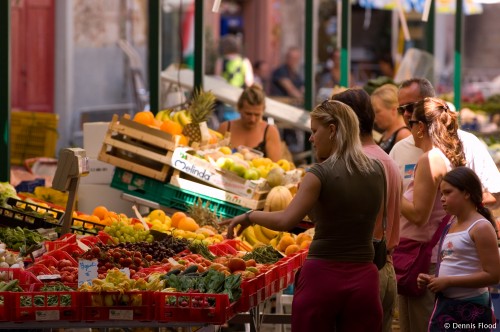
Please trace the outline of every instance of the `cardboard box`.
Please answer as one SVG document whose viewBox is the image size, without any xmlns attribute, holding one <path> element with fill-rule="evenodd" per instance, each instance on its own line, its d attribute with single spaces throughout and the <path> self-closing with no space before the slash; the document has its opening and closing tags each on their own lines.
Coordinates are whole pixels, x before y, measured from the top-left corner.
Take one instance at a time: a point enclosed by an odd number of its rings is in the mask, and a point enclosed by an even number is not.
<svg viewBox="0 0 500 332">
<path fill-rule="evenodd" d="M 90 158 L 97 158 L 101 149 L 107 131 L 109 126 L 109 122 L 89 122 L 83 124 L 83 149 L 86 150 L 86 156 Z"/>
<path fill-rule="evenodd" d="M 101 161 L 94 158 L 88 158 L 89 169 L 89 173 L 87 176 L 81 177 L 80 182 L 82 184 L 104 184 L 108 185 L 111 183 L 115 170 L 115 166 Z"/>
<path fill-rule="evenodd" d="M 210 163 L 203 159 L 190 155 L 188 152 L 191 148 L 176 148 L 172 154 L 169 162 L 171 166 L 198 179 L 216 187 L 247 198 L 253 198 L 267 183 L 265 179 L 255 180 L 246 180 L 231 172 L 220 168 Z"/>
</svg>

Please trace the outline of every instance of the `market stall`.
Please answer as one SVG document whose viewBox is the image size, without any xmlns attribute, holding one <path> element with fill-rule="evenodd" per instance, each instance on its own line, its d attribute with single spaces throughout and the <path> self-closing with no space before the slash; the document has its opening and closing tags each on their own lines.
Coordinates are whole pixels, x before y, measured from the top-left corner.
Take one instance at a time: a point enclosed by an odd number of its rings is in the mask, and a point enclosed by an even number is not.
<svg viewBox="0 0 500 332">
<path fill-rule="evenodd" d="M 98 157 L 100 161 L 115 166 L 110 186 L 140 201 L 147 201 L 169 209 L 153 209 L 133 217 L 97 205 L 90 215 L 74 209 L 74 197 L 80 178 L 91 172 L 83 149 L 66 149 L 63 154 L 69 156 L 58 166 L 52 188 L 40 186 L 24 193 L 3 189 L 0 207 L 0 239 L 4 247 L 0 253 L 0 327 L 17 329 L 71 327 L 202 327 L 208 331 L 233 319 L 250 323 L 251 330 L 258 330 L 261 322 L 289 322 L 289 316 L 280 315 L 274 320 L 260 313 L 262 304 L 292 284 L 296 272 L 304 262 L 313 235 L 306 228 L 294 233 L 273 231 L 257 225 L 249 227 L 237 238 L 229 240 L 224 237 L 225 230 L 219 221 L 241 214 L 250 209 L 281 210 L 289 204 L 304 172 L 285 159 L 275 162 L 244 146 L 232 151 L 228 146 L 228 138 L 208 129 L 203 124 L 195 123 L 201 134 L 184 135 L 190 114 L 188 109 L 159 114 L 150 124 L 150 112 L 140 112 L 133 118 L 115 116 L 108 126 Z"/>
</svg>

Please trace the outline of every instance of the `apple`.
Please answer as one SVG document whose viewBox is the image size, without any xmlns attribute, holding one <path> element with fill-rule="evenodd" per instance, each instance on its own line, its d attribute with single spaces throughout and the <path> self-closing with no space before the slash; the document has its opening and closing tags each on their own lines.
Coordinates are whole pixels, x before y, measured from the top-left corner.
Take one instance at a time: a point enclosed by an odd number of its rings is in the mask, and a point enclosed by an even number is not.
<svg viewBox="0 0 500 332">
<path fill-rule="evenodd" d="M 230 170 L 231 168 L 235 163 L 233 159 L 225 157 L 221 157 L 217 159 L 216 163 L 219 167 L 223 169 Z"/>
<path fill-rule="evenodd" d="M 253 167 L 246 169 L 246 170 L 244 174 L 244 178 L 248 180 L 256 180 L 260 178 L 260 173 L 258 169 L 254 167 Z"/>
<path fill-rule="evenodd" d="M 239 176 L 243 178 L 246 172 L 247 168 L 244 168 L 246 167 L 242 165 L 237 163 L 233 163 L 233 165 L 228 169 L 231 171 L 235 173 Z"/>
</svg>

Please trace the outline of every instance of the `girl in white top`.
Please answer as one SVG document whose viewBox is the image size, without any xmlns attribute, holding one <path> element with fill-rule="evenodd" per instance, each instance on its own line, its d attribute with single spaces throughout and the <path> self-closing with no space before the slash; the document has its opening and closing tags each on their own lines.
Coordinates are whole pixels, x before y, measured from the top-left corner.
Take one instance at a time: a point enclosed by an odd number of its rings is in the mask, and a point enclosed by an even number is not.
<svg viewBox="0 0 500 332">
<path fill-rule="evenodd" d="M 487 306 L 489 302 L 488 286 L 499 284 L 500 277 L 500 257 L 498 249 L 496 229 L 494 221 L 489 210 L 482 205 L 482 187 L 479 178 L 469 167 L 457 167 L 445 175 L 440 185 L 442 205 L 448 214 L 456 216 L 456 220 L 452 222 L 448 232 L 442 243 L 440 254 L 441 261 L 437 277 L 426 274 L 420 274 L 417 282 L 420 287 L 426 287 L 434 293 L 441 292 L 445 297 L 459 299 L 467 299 Z"/>
</svg>

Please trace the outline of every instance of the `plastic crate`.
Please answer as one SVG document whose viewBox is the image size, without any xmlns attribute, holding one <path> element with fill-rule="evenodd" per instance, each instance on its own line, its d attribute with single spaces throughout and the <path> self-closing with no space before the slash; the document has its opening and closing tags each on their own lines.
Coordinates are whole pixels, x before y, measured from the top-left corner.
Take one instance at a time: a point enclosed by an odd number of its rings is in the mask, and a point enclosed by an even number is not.
<svg viewBox="0 0 500 332">
<path fill-rule="evenodd" d="M 38 264 L 43 265 L 48 268 L 48 267 L 53 266 L 53 267 L 57 266 L 58 261 L 57 260 L 55 257 L 46 255 L 43 255 L 35 260 L 35 264 Z"/>
<path fill-rule="evenodd" d="M 156 320 L 159 322 L 181 322 L 204 323 L 220 325 L 226 323 L 229 319 L 233 317 L 235 313 L 236 303 L 230 304 L 229 299 L 227 294 L 182 293 L 170 292 L 157 292 L 155 295 L 155 303 L 157 310 Z"/>
<path fill-rule="evenodd" d="M 0 280 L 7 281 L 13 280 L 15 279 L 19 280 L 19 284 L 22 288 L 26 285 L 37 284 L 37 283 L 41 284 L 41 281 L 39 280 L 30 272 L 20 268 L 0 268 Z"/>
<path fill-rule="evenodd" d="M 11 316 L 11 320 L 15 322 L 36 321 L 81 321 L 80 298 L 81 293 L 74 291 L 48 292 L 38 291 L 42 285 L 34 287 L 35 291 L 19 293 L 11 293 L 11 301 L 13 305 Z"/>
<path fill-rule="evenodd" d="M 217 213 L 218 216 L 225 218 L 231 218 L 244 213 L 250 209 L 203 195 L 179 188 L 169 184 L 165 184 L 161 193 L 160 204 L 175 209 L 185 211 L 191 206 L 197 203 L 199 197 L 206 205 L 206 202 L 210 202 L 209 208 Z"/>
<path fill-rule="evenodd" d="M 260 274 L 254 278 L 242 280 L 241 285 L 242 293 L 240 298 L 237 302 L 235 308 L 237 312 L 246 312 L 250 310 L 250 308 L 257 306 L 261 302 L 259 296 L 260 292 L 258 291 L 264 287 L 264 274 Z"/>
<path fill-rule="evenodd" d="M 56 147 L 58 135 L 57 131 L 58 123 L 58 115 L 50 113 L 29 112 L 21 111 L 21 112 L 11 112 L 11 131 L 10 136 L 11 158 L 10 160 L 11 164 L 22 165 L 25 159 L 36 157 L 55 157 Z"/>
<path fill-rule="evenodd" d="M 57 240 L 53 241 L 45 241 L 45 246 L 46 250 L 50 252 L 50 251 L 59 249 L 69 244 L 76 244 L 76 234 L 70 233 L 69 233 L 62 236 Z"/>
<path fill-rule="evenodd" d="M 163 190 L 163 185 L 166 183 L 139 174 L 116 167 L 111 184 L 111 187 L 132 195 L 144 198 L 149 200 L 158 201 L 158 198 Z"/>
<path fill-rule="evenodd" d="M 27 268 L 26 270 L 32 273 L 36 276 L 43 275 L 48 275 L 52 274 L 50 270 L 44 265 L 42 264 L 37 263 Z"/>
<path fill-rule="evenodd" d="M 64 259 L 69 260 L 74 268 L 78 266 L 78 262 L 67 252 L 60 249 L 58 250 L 56 250 L 46 253 L 44 256 L 52 257 L 56 259 L 57 262 L 59 262 Z"/>
<path fill-rule="evenodd" d="M 11 319 L 11 311 L 12 307 L 11 302 L 11 292 L 0 292 L 0 322 L 10 321 Z"/>
<path fill-rule="evenodd" d="M 13 208 L 3 207 L 0 206 L 0 224 L 10 227 L 22 227 L 30 229 L 47 228 L 53 228 L 57 227 L 60 219 L 63 214 L 63 212 L 28 202 L 23 201 L 10 197 L 6 201 Z M 45 215 L 36 215 L 31 214 L 31 211 L 35 211 L 39 213 L 46 213 L 52 216 L 52 217 Z"/>
<path fill-rule="evenodd" d="M 82 292 L 83 315 L 82 319 L 86 321 L 121 320 L 148 321 L 154 320 L 154 293 L 146 291 L 132 291 L 128 292 Z"/>
<path fill-rule="evenodd" d="M 97 235 L 98 232 L 104 230 L 105 226 L 105 225 L 78 218 L 79 217 L 75 218 L 72 218 L 70 230 L 72 234 L 89 235 Z"/>
</svg>

